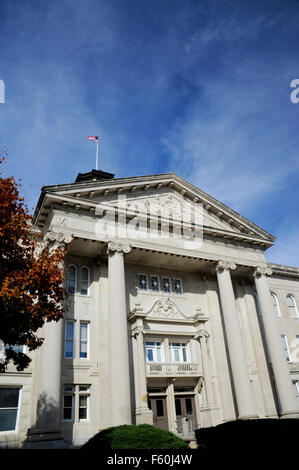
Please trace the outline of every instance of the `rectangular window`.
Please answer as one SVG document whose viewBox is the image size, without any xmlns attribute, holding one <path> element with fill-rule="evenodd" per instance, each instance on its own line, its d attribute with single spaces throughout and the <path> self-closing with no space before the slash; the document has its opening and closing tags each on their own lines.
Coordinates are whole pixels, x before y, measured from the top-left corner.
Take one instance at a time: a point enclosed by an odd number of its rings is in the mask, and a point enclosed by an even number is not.
<svg viewBox="0 0 299 470">
<path fill-rule="evenodd" d="M 7 431 L 14 431 L 16 430 L 18 410 L 19 406 L 19 399 L 20 389 L 18 388 L 0 387 L 0 432 Z"/>
<path fill-rule="evenodd" d="M 74 322 L 70 321 L 66 321 L 65 324 L 65 358 L 74 358 Z"/>
<path fill-rule="evenodd" d="M 90 386 L 88 385 L 80 385 L 79 388 L 79 421 L 84 420 L 88 420 L 89 418 L 89 395 Z"/>
<path fill-rule="evenodd" d="M 171 361 L 174 362 L 188 362 L 187 347 L 185 343 L 170 343 L 169 345 Z"/>
<path fill-rule="evenodd" d="M 147 275 L 145 274 L 138 274 L 138 286 L 140 290 L 147 290 L 148 288 L 148 284 Z"/>
<path fill-rule="evenodd" d="M 73 421 L 74 419 L 74 397 L 75 399 L 74 390 L 74 386 L 70 385 L 66 385 L 64 386 L 63 407 L 63 421 Z"/>
<path fill-rule="evenodd" d="M 146 361 L 149 362 L 160 362 L 162 361 L 161 344 L 162 343 L 156 342 L 147 342 L 145 343 Z"/>
<path fill-rule="evenodd" d="M 162 277 L 162 288 L 163 292 L 167 293 L 171 293 L 171 279 L 168 277 Z"/>
<path fill-rule="evenodd" d="M 88 322 L 80 322 L 80 358 L 87 358 L 88 356 Z"/>
<path fill-rule="evenodd" d="M 284 352 L 287 362 L 291 362 L 291 358 L 289 349 L 286 335 L 281 335 L 282 344 Z"/>
<path fill-rule="evenodd" d="M 183 294 L 183 290 L 182 281 L 181 279 L 173 279 L 173 292 L 178 295 L 182 295 Z"/>
<path fill-rule="evenodd" d="M 157 276 L 150 276 L 150 287 L 152 291 L 156 292 L 160 291 L 160 286 L 159 277 Z"/>
</svg>

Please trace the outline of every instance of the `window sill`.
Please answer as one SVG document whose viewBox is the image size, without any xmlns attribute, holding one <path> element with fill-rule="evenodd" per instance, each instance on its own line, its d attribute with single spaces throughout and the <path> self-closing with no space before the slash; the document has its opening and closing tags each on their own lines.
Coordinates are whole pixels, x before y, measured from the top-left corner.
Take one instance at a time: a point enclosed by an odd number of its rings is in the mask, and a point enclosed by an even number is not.
<svg viewBox="0 0 299 470">
<path fill-rule="evenodd" d="M 176 294 L 172 292 L 168 293 L 161 291 L 142 290 L 137 287 L 137 294 L 142 294 L 160 297 L 166 297 L 179 298 L 186 299 L 186 295 L 184 293 L 182 294 Z"/>
</svg>

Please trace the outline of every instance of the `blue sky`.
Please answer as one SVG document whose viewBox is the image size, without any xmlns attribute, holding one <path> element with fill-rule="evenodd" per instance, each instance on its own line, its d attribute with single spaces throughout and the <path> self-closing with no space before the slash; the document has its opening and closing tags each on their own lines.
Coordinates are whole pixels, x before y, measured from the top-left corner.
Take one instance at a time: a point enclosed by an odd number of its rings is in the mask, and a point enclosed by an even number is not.
<svg viewBox="0 0 299 470">
<path fill-rule="evenodd" d="M 41 186 L 74 181 L 78 172 L 88 171 L 95 166 L 95 144 L 87 140 L 88 135 L 100 135 L 100 167 L 121 177 L 173 171 L 239 212 L 277 237 L 276 245 L 267 251 L 267 260 L 274 262 L 299 266 L 298 174 L 299 170 L 299 105 L 290 101 L 290 82 L 299 76 L 299 0 L 260 1 L 184 0 L 36 0 L 0 0 L 0 77 L 6 85 L 6 102 L 0 105 L 0 145 L 8 147 L 8 155 L 3 174 L 22 178 L 24 196 L 30 208 L 36 205 Z"/>
</svg>

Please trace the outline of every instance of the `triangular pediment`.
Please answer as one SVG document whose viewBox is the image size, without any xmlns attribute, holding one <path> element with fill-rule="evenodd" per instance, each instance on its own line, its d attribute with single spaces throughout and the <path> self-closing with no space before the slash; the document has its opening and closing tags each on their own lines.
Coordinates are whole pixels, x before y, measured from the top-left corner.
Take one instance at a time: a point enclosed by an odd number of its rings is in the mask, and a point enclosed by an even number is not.
<svg viewBox="0 0 299 470">
<path fill-rule="evenodd" d="M 38 206 L 42 205 L 44 198 L 62 201 L 65 206 L 72 206 L 84 209 L 89 206 L 94 207 L 101 205 L 106 206 L 122 207 L 134 212 L 140 209 L 140 205 L 156 208 L 156 212 L 161 211 L 161 215 L 166 211 L 172 212 L 175 220 L 178 208 L 187 203 L 195 205 L 201 204 L 203 209 L 203 225 L 205 229 L 215 230 L 216 235 L 223 233 L 241 235 L 247 238 L 255 238 L 271 245 L 276 238 L 236 212 L 173 173 L 167 174 L 113 179 L 101 181 L 92 181 L 45 187 Z M 37 209 L 33 220 L 39 216 Z"/>
</svg>

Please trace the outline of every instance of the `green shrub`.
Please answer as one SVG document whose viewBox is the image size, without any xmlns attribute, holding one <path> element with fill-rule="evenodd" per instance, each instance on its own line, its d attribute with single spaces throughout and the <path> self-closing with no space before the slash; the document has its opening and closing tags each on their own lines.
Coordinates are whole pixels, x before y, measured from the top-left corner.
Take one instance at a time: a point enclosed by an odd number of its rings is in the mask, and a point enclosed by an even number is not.
<svg viewBox="0 0 299 470">
<path fill-rule="evenodd" d="M 89 450 L 132 449 L 187 449 L 188 445 L 185 441 L 168 431 L 146 424 L 140 425 L 124 425 L 116 427 L 110 427 L 98 433 L 90 439 L 87 443 L 82 446 L 82 449 Z"/>
</svg>

